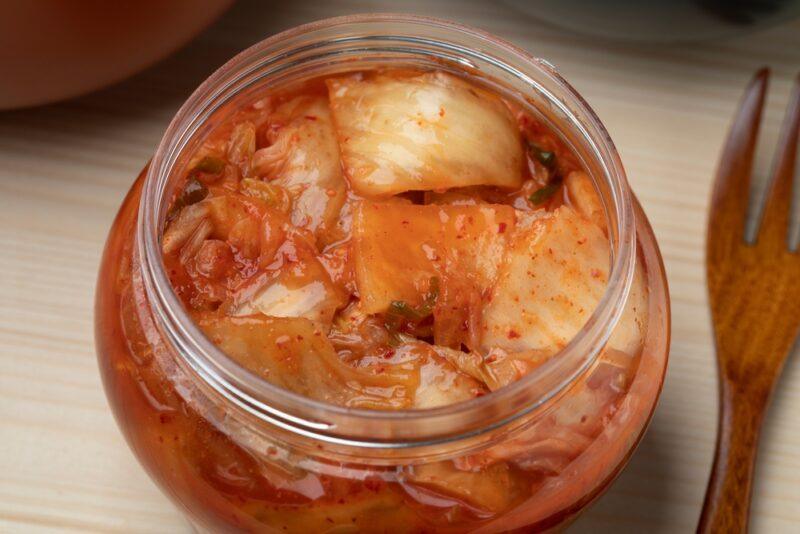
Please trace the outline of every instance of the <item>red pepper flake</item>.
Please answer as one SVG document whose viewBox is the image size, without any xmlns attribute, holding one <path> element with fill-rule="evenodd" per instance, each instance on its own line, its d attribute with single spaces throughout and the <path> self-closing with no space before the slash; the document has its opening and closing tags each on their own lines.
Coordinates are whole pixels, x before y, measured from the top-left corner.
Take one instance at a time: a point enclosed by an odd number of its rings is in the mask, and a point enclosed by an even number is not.
<svg viewBox="0 0 800 534">
<path fill-rule="evenodd" d="M 395 355 L 396 351 L 394 349 L 390 349 L 386 351 L 383 356 L 385 359 L 389 359 L 391 358 Z"/>
<path fill-rule="evenodd" d="M 599 278 L 601 275 L 601 271 L 597 269 L 591 269 L 591 276 L 594 278 Z"/>
<path fill-rule="evenodd" d="M 308 120 L 315 121 L 319 119 L 315 116 L 309 115 L 305 115 L 305 118 Z"/>
<path fill-rule="evenodd" d="M 445 115 L 445 111 L 443 107 L 440 107 L 439 114 L 440 117 L 444 117 Z"/>
<path fill-rule="evenodd" d="M 579 245 L 582 245 L 586 243 L 588 239 L 585 237 L 583 237 L 577 241 L 578 246 Z"/>
<path fill-rule="evenodd" d="M 500 233 L 500 234 L 504 233 L 507 227 L 507 224 L 504 222 L 500 222 L 498 226 L 498 233 Z"/>
<path fill-rule="evenodd" d="M 520 337 L 520 334 L 514 330 L 512 329 L 508 331 L 507 336 L 510 339 L 515 339 Z"/>
<path fill-rule="evenodd" d="M 296 337 L 297 341 L 303 341 L 304 339 L 305 338 L 301 335 L 297 335 Z"/>
</svg>

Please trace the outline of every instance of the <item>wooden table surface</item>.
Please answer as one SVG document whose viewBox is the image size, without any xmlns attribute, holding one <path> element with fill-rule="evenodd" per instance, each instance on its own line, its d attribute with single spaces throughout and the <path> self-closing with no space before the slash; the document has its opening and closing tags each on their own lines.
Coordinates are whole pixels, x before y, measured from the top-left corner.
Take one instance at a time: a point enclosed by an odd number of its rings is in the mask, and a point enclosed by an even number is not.
<svg viewBox="0 0 800 534">
<path fill-rule="evenodd" d="M 188 532 L 188 525 L 141 469 L 121 437 L 105 401 L 96 364 L 93 343 L 93 296 L 96 272 L 107 229 L 130 183 L 154 150 L 170 118 L 198 83 L 236 52 L 273 33 L 307 21 L 345 13 L 373 11 L 405 11 L 444 17 L 482 27 L 552 61 L 594 107 L 615 140 L 632 183 L 655 229 L 665 260 L 672 292 L 674 330 L 669 373 L 658 410 L 643 443 L 618 481 L 572 528 L 577 532 L 692 532 L 699 513 L 712 456 L 716 424 L 716 375 L 704 281 L 703 240 L 711 181 L 724 135 L 745 83 L 756 68 L 769 63 L 774 73 L 757 170 L 764 177 L 793 78 L 800 69 L 800 20 L 736 39 L 708 44 L 654 47 L 601 43 L 543 26 L 510 8 L 483 2 L 319 2 L 295 0 L 277 4 L 240 2 L 216 24 L 177 54 L 127 81 L 81 99 L 41 108 L 0 113 L 0 532 L 73 531 Z M 757 472 L 752 523 L 754 532 L 800 532 L 800 362 L 790 358 L 767 421 Z"/>
</svg>

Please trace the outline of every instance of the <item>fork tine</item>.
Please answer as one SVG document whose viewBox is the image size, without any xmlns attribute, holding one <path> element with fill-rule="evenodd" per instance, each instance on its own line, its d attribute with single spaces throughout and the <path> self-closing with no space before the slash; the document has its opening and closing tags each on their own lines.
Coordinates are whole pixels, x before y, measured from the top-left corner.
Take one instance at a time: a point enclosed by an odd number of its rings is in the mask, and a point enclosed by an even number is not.
<svg viewBox="0 0 800 534">
<path fill-rule="evenodd" d="M 781 248 L 787 247 L 787 241 L 792 195 L 792 187 L 800 124 L 800 75 L 798 75 L 793 86 L 783 128 L 773 164 L 768 193 L 758 236 L 759 241 L 764 240 Z"/>
<path fill-rule="evenodd" d="M 769 76 L 769 69 L 765 67 L 756 73 L 747 88 L 741 102 L 740 109 L 730 129 L 719 164 L 712 197 L 708 231 L 714 237 L 708 239 L 709 251 L 714 257 L 718 253 L 725 257 L 730 246 L 744 240 L 744 229 L 747 211 L 753 158 Z"/>
</svg>

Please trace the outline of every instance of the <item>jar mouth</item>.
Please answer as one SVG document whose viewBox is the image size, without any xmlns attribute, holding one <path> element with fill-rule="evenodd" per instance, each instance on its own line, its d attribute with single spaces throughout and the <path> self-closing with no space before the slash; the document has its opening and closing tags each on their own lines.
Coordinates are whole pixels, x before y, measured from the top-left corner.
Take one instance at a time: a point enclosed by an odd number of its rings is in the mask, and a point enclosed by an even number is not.
<svg viewBox="0 0 800 534">
<path fill-rule="evenodd" d="M 399 14 L 370 14 L 334 18 L 311 23 L 280 33 L 247 49 L 222 66 L 189 97 L 167 128 L 149 167 L 140 203 L 136 239 L 143 284 L 159 329 L 184 363 L 218 394 L 245 413 L 294 434 L 333 444 L 378 449 L 424 447 L 475 437 L 505 425 L 538 408 L 564 390 L 593 364 L 621 315 L 632 281 L 635 261 L 636 233 L 632 204 L 623 166 L 607 131 L 582 97 L 562 78 L 551 64 L 480 30 L 437 19 Z M 581 144 L 582 158 L 591 167 L 608 215 L 611 267 L 608 284 L 597 308 L 577 335 L 546 363 L 517 381 L 489 394 L 464 402 L 429 409 L 386 411 L 349 408 L 314 400 L 282 388 L 247 371 L 215 346 L 192 320 L 171 285 L 162 259 L 160 241 L 167 209 L 165 192 L 180 154 L 196 136 L 210 116 L 237 95 L 263 80 L 284 76 L 309 63 L 330 67 L 353 54 L 361 57 L 377 52 L 411 57 L 418 55 L 457 66 L 513 89 L 523 99 L 569 124 L 570 131 Z"/>
</svg>

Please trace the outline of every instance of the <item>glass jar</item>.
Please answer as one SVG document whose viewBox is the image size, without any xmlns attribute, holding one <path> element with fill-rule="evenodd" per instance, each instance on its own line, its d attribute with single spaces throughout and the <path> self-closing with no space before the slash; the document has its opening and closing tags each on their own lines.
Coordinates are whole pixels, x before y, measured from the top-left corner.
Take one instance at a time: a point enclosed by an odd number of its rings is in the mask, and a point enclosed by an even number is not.
<svg viewBox="0 0 800 534">
<path fill-rule="evenodd" d="M 153 159 L 130 190 L 111 229 L 100 269 L 96 307 L 97 352 L 107 395 L 121 429 L 143 466 L 199 530 L 302 532 L 498 532 L 519 529 L 549 530 L 563 527 L 605 489 L 626 463 L 649 422 L 664 379 L 669 341 L 669 303 L 662 261 L 650 226 L 628 188 L 620 159 L 605 129 L 583 99 L 546 62 L 481 31 L 438 20 L 400 15 L 369 15 L 331 19 L 292 29 L 258 44 L 229 61 L 196 90 L 170 124 Z M 262 93 L 310 77 L 378 66 L 432 67 L 455 72 L 521 103 L 568 142 L 595 182 L 606 211 L 612 263 L 609 284 L 598 308 L 575 338 L 547 363 L 507 387 L 467 402 L 424 410 L 375 411 L 328 405 L 279 388 L 240 367 L 203 336 L 182 307 L 167 279 L 159 242 L 169 205 L 191 154 L 213 127 Z M 637 355 L 623 360 L 607 345 L 619 335 L 619 320 L 633 308 L 643 335 Z"/>
</svg>

